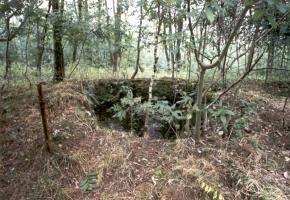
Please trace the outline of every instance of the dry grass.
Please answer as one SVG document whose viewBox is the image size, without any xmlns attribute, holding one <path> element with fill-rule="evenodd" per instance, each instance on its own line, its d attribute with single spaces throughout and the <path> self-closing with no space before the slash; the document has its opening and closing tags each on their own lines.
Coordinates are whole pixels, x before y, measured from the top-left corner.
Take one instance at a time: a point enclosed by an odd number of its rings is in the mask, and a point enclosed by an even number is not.
<svg viewBox="0 0 290 200">
<path fill-rule="evenodd" d="M 102 156 L 102 157 L 98 163 L 97 168 L 96 166 L 97 178 L 97 186 L 101 185 L 105 178 L 107 174 L 109 174 L 118 169 L 119 171 L 123 164 L 125 159 L 124 157 L 125 155 L 121 149 L 115 149 L 114 151 L 110 152 L 107 153 L 109 154 Z"/>
<path fill-rule="evenodd" d="M 5 103 L 13 102 L 8 123 L 3 130 L 8 133 L 16 131 L 19 125 L 22 129 L 16 134 L 17 143 L 13 140 L 4 142 L 5 147 L 0 146 L 0 171 L 6 179 L 16 182 L 9 186 L 10 191 L 14 189 L 14 199 L 25 197 L 29 199 L 146 199 L 154 198 L 163 199 L 209 199 L 201 188 L 203 182 L 224 194 L 229 199 L 250 199 L 287 200 L 285 185 L 280 174 L 285 168 L 277 158 L 278 153 L 271 152 L 273 146 L 265 146 L 266 150 L 260 149 L 258 144 L 268 145 L 261 142 L 264 136 L 262 132 L 258 137 L 256 134 L 245 136 L 244 143 L 253 143 L 255 153 L 248 157 L 243 156 L 240 146 L 230 141 L 227 150 L 226 143 L 223 139 L 212 141 L 203 140 L 204 144 L 196 144 L 190 139 L 177 140 L 173 142 L 139 139 L 127 133 L 102 128 L 98 126 L 92 116 L 93 112 L 87 99 L 82 93 L 85 84 L 91 84 L 78 81 L 66 81 L 60 84 L 44 86 L 46 99 L 48 103 L 49 124 L 51 129 L 62 136 L 60 140 L 53 139 L 55 155 L 51 157 L 44 153 L 42 145 L 43 141 L 36 94 L 32 92 L 22 95 L 25 90 L 18 90 L 6 96 Z M 87 172 L 92 170 L 97 171 L 97 188 L 89 194 L 82 194 L 79 188 L 79 184 Z M 231 168 L 227 163 L 228 159 L 236 163 L 237 169 Z M 29 106 L 18 105 L 20 101 L 24 105 L 28 101 Z M 264 155 L 257 160 L 261 151 Z M 237 177 L 236 182 L 228 183 Z M 10 197 L 11 192 L 4 197 Z M 23 151 L 23 156 L 18 153 Z M 23 113 L 23 117 L 17 113 Z M 231 178 L 226 174 L 232 174 Z M 269 157 L 271 154 L 276 156 Z"/>
<path fill-rule="evenodd" d="M 246 180 L 243 181 L 245 182 L 241 182 L 240 192 L 246 197 L 249 197 L 253 199 L 257 199 L 276 200 L 286 200 L 288 199 L 284 192 L 274 184 L 270 185 L 269 183 L 265 182 L 262 181 L 264 180 L 247 177 L 246 176 Z"/>
<path fill-rule="evenodd" d="M 191 147 L 195 146 L 195 142 L 193 138 L 189 138 L 187 139 L 177 139 L 175 142 L 175 150 L 178 155 L 183 155 L 185 156 L 191 153 L 193 148 Z"/>
</svg>

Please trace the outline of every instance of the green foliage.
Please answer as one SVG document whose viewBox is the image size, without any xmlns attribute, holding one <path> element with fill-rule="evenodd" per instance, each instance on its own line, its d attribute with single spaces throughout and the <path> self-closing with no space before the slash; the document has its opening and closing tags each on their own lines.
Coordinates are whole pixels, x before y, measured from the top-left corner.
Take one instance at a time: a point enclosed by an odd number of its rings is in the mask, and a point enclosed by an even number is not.
<svg viewBox="0 0 290 200">
<path fill-rule="evenodd" d="M 160 167 L 158 167 L 158 168 L 154 170 L 154 174 L 158 179 L 159 180 L 165 179 L 166 177 L 166 172 Z"/>
<path fill-rule="evenodd" d="M 152 115 L 160 117 L 161 120 L 170 123 L 175 119 L 181 119 L 182 117 L 182 112 L 179 110 L 175 109 L 176 105 L 174 105 L 170 106 L 168 101 L 162 101 L 156 100 L 155 103 L 142 102 L 142 98 L 140 97 L 134 97 L 132 91 L 129 87 L 123 86 L 121 89 L 127 93 L 125 97 L 121 99 L 121 103 L 113 106 L 112 109 L 115 114 L 113 117 L 115 117 L 121 120 L 125 119 L 125 118 L 129 111 L 135 115 L 142 115 L 146 112 L 148 112 Z"/>
<path fill-rule="evenodd" d="M 81 181 L 80 186 L 80 188 L 82 192 L 86 192 L 90 191 L 96 187 L 97 179 L 97 174 L 94 170 L 93 172 L 88 173 L 85 178 Z"/>
<path fill-rule="evenodd" d="M 240 104 L 241 114 L 242 116 L 246 115 L 248 116 L 254 114 L 256 114 L 256 110 L 254 106 L 254 105 L 249 102 L 244 100 L 240 100 Z"/>
<path fill-rule="evenodd" d="M 260 2 L 255 6 L 253 18 L 255 22 L 262 24 L 265 28 L 269 28 L 269 26 L 281 33 L 283 33 L 281 31 L 285 25 L 289 27 L 289 21 L 287 21 L 287 14 L 289 17 L 289 15 L 290 7 L 289 3 L 283 2 L 279 0 L 265 0 Z"/>
<path fill-rule="evenodd" d="M 162 100 L 153 99 L 152 102 L 142 101 L 142 97 L 134 97 L 131 88 L 123 86 L 122 90 L 126 92 L 126 97 L 122 98 L 120 103 L 115 105 L 110 109 L 115 113 L 113 117 L 117 118 L 121 121 L 128 117 L 133 121 L 134 116 L 141 117 L 145 115 L 148 112 L 151 117 L 156 121 L 161 123 L 165 123 L 173 127 L 177 130 L 181 130 L 181 125 L 179 122 L 186 119 L 187 114 L 192 106 L 193 101 L 192 98 L 185 93 L 182 94 L 182 99 L 175 104 L 171 105 L 168 101 Z"/>
<path fill-rule="evenodd" d="M 121 103 L 120 104 L 116 104 L 111 108 L 115 114 L 114 115 L 113 117 L 118 118 L 120 121 L 126 118 L 127 114 L 129 113 L 132 115 L 137 115 L 144 112 L 147 109 L 145 108 L 151 105 L 146 104 L 142 104 L 141 99 L 142 101 L 141 97 L 136 97 L 134 98 L 132 90 L 128 87 L 123 85 L 121 90 L 126 93 L 126 95 L 125 97 L 121 99 Z"/>
<path fill-rule="evenodd" d="M 151 112 L 152 115 L 156 114 L 161 117 L 159 118 L 163 121 L 165 121 L 170 124 L 176 120 L 184 119 L 183 118 L 183 114 L 181 110 L 176 109 L 176 105 L 171 105 L 170 106 L 168 101 L 156 101 L 155 105 L 154 103 Z"/>
<path fill-rule="evenodd" d="M 234 135 L 235 137 L 240 138 L 241 136 L 239 130 L 243 129 L 247 127 L 247 118 L 251 115 L 255 114 L 256 112 L 254 106 L 250 103 L 244 100 L 240 100 L 240 112 L 238 115 L 237 113 L 230 110 L 225 106 L 224 106 L 222 101 L 219 102 L 216 109 L 209 109 L 209 112 L 213 118 L 218 118 L 221 124 L 223 130 L 226 134 L 230 134 L 228 132 L 233 130 L 235 134 Z M 231 122 L 233 124 L 230 124 L 230 120 Z"/>
<path fill-rule="evenodd" d="M 211 11 L 211 7 L 210 9 L 209 7 L 205 9 L 205 14 L 207 18 L 210 22 L 211 23 L 213 23 L 215 19 L 215 16 L 212 10 Z"/>
<path fill-rule="evenodd" d="M 220 120 L 222 127 L 223 131 L 226 133 L 228 133 L 228 127 L 230 119 L 236 115 L 233 111 L 230 110 L 223 106 L 223 102 L 221 100 L 217 109 L 209 109 L 209 113 L 210 113 L 212 117 L 217 118 Z"/>
</svg>

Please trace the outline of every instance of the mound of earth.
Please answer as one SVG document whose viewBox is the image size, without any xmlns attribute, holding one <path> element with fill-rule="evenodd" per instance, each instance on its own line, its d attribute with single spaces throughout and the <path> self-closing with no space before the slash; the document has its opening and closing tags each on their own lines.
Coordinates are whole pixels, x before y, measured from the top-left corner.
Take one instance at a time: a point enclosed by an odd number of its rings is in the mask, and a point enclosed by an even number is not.
<svg viewBox="0 0 290 200">
<path fill-rule="evenodd" d="M 95 86 L 98 82 L 68 81 L 54 85 L 50 84 L 44 86 L 44 91 L 49 129 L 51 135 L 53 154 L 46 153 L 44 146 L 43 134 L 36 89 L 18 88 L 10 88 L 3 91 L 0 100 L 0 199 L 132 199 L 160 199 L 164 200 L 211 199 L 269 199 L 286 200 L 290 198 L 289 162 L 290 152 L 287 146 L 289 131 L 282 128 L 284 98 L 278 94 L 263 90 L 262 84 L 249 82 L 245 84 L 238 94 L 234 92 L 230 93 L 224 98 L 224 102 L 233 110 L 239 110 L 238 103 L 241 99 L 255 104 L 257 113 L 249 117 L 249 130 L 244 131 L 241 138 L 233 140 L 219 136 L 218 131 L 220 127 L 217 123 L 213 123 L 208 129 L 199 145 L 191 138 L 175 140 L 158 140 L 137 137 L 127 132 L 100 127 L 97 119 L 94 115 L 95 111 L 84 92 L 87 86 Z M 93 182 L 84 193 L 80 187 L 86 180 L 89 174 L 95 174 Z M 287 104 L 285 111 L 288 124 L 290 108 Z M 278 85 L 273 85 L 274 91 L 277 90 Z"/>
</svg>

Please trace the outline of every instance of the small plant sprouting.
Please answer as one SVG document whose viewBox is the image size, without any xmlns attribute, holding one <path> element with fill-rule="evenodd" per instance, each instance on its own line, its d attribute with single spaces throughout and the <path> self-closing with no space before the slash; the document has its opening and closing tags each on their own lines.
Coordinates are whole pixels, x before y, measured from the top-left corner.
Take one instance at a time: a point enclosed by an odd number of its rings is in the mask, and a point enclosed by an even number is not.
<svg viewBox="0 0 290 200">
<path fill-rule="evenodd" d="M 92 190 L 96 187 L 97 181 L 97 175 L 96 171 L 95 171 L 88 173 L 85 178 L 81 181 L 80 188 L 82 192 L 87 192 Z"/>
<path fill-rule="evenodd" d="M 239 138 L 241 137 L 241 133 L 240 131 L 241 129 L 245 129 L 247 126 L 247 118 L 251 115 L 255 114 L 256 112 L 254 106 L 250 103 L 244 100 L 240 100 L 240 112 L 239 114 L 230 110 L 225 106 L 224 106 L 222 101 L 219 102 L 216 109 L 209 109 L 209 112 L 213 118 L 218 118 L 221 123 L 222 129 L 223 130 L 225 134 L 229 135 L 234 131 L 235 131 L 233 136 Z"/>
<path fill-rule="evenodd" d="M 228 128 L 230 121 L 230 119 L 237 115 L 232 111 L 223 106 L 223 102 L 221 100 L 219 103 L 218 109 L 209 109 L 209 113 L 210 113 L 212 117 L 217 118 L 220 120 L 223 131 L 224 131 L 227 135 L 229 131 Z"/>
</svg>

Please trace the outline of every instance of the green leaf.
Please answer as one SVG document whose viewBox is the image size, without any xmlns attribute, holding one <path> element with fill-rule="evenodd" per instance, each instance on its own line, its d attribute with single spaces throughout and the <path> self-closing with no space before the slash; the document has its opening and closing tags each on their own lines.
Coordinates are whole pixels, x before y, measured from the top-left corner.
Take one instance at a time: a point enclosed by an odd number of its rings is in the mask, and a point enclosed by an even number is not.
<svg viewBox="0 0 290 200">
<path fill-rule="evenodd" d="M 255 10 L 254 17 L 253 15 L 254 20 L 260 20 L 264 15 L 264 11 L 260 9 L 256 9 L 258 10 Z"/>
<path fill-rule="evenodd" d="M 226 109 L 225 114 L 228 115 L 234 116 L 235 114 L 235 113 L 229 110 L 227 110 Z"/>
<path fill-rule="evenodd" d="M 273 16 L 269 16 L 267 17 L 272 27 L 272 28 L 277 29 L 278 25 L 278 24 Z"/>
<path fill-rule="evenodd" d="M 88 173 L 85 178 L 81 181 L 80 186 L 80 188 L 82 192 L 86 192 L 91 190 L 96 187 L 97 179 L 97 174 L 94 170 L 93 172 Z"/>
<path fill-rule="evenodd" d="M 280 3 L 276 5 L 276 7 L 281 13 L 285 14 L 288 10 L 290 8 L 286 7 L 288 6 L 281 3 Z"/>
<path fill-rule="evenodd" d="M 174 1 L 172 0 L 167 0 L 168 5 L 171 6 L 172 6 Z"/>
<path fill-rule="evenodd" d="M 227 124 L 227 120 L 225 116 L 223 115 L 220 116 L 220 118 L 224 129 L 225 127 L 226 129 Z"/>
<path fill-rule="evenodd" d="M 214 12 L 213 14 L 212 8 L 211 10 L 208 6 L 205 10 L 205 14 L 207 18 L 210 22 L 211 23 L 213 23 L 215 19 Z"/>
<path fill-rule="evenodd" d="M 267 3 L 270 5 L 274 5 L 276 3 L 272 0 L 267 0 Z"/>
<path fill-rule="evenodd" d="M 230 6 L 234 6 L 234 2 L 236 1 L 230 0 L 224 0 L 225 4 L 225 5 Z"/>
<path fill-rule="evenodd" d="M 244 3 L 246 7 L 252 5 L 252 0 L 245 0 Z"/>
</svg>

